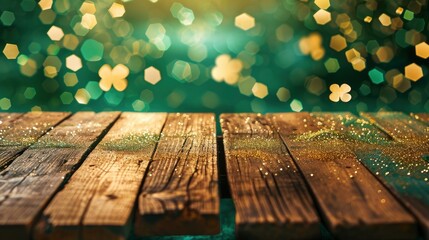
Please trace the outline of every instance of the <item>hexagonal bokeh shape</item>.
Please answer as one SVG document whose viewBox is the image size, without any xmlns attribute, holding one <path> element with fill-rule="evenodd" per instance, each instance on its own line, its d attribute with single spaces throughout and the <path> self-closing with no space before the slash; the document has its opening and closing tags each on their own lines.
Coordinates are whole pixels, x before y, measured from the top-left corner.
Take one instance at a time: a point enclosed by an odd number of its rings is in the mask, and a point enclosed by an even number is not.
<svg viewBox="0 0 429 240">
<path fill-rule="evenodd" d="M 316 4 L 319 8 L 324 9 L 328 9 L 330 6 L 330 0 L 314 0 L 315 6 Z"/>
<path fill-rule="evenodd" d="M 109 9 L 108 11 L 113 18 L 115 18 L 122 17 L 125 13 L 125 7 L 121 4 L 117 3 L 113 3 Z"/>
<path fill-rule="evenodd" d="M 334 50 L 338 52 L 339 52 L 346 48 L 347 47 L 347 43 L 345 38 L 339 34 L 332 36 L 330 42 L 330 47 Z"/>
<path fill-rule="evenodd" d="M 7 43 L 4 48 L 3 51 L 3 52 L 7 59 L 16 59 L 19 54 L 20 53 L 17 45 L 15 44 L 11 44 Z"/>
<path fill-rule="evenodd" d="M 330 22 L 331 20 L 331 13 L 323 9 L 321 9 L 317 11 L 313 16 L 317 24 L 322 25 L 324 25 Z"/>
<path fill-rule="evenodd" d="M 152 66 L 150 67 L 145 69 L 144 73 L 144 77 L 145 81 L 146 81 L 154 85 L 158 83 L 161 79 L 161 74 L 159 70 Z"/>
<path fill-rule="evenodd" d="M 265 84 L 256 82 L 252 88 L 252 93 L 253 93 L 255 97 L 262 99 L 266 97 L 268 94 L 268 88 Z"/>
<path fill-rule="evenodd" d="M 246 13 L 243 13 L 239 15 L 235 18 L 235 26 L 241 29 L 246 31 L 254 27 L 255 25 L 255 18 L 250 15 Z"/>
<path fill-rule="evenodd" d="M 405 77 L 410 80 L 415 82 L 416 81 L 417 81 L 423 77 L 423 71 L 421 67 L 415 63 L 411 63 L 405 67 Z"/>
<path fill-rule="evenodd" d="M 50 38 L 51 40 L 55 41 L 59 41 L 64 37 L 64 33 L 62 29 L 61 28 L 56 26 L 52 26 L 48 31 L 47 34 Z"/>
<path fill-rule="evenodd" d="M 420 57 L 421 58 L 425 59 L 429 58 L 429 44 L 428 44 L 425 42 L 421 42 L 415 46 L 416 56 Z"/>
<path fill-rule="evenodd" d="M 70 69 L 75 72 L 82 68 L 82 63 L 81 59 L 77 56 L 73 54 L 66 58 L 66 67 Z"/>
<path fill-rule="evenodd" d="M 10 26 L 14 23 L 15 19 L 15 16 L 13 12 L 8 11 L 4 11 L 0 16 L 0 20 L 4 26 Z"/>
<path fill-rule="evenodd" d="M 159 38 L 163 38 L 165 35 L 166 31 L 163 25 L 159 23 L 153 23 L 155 24 L 150 24 L 147 29 L 145 33 L 146 36 L 151 40 Z"/>
</svg>

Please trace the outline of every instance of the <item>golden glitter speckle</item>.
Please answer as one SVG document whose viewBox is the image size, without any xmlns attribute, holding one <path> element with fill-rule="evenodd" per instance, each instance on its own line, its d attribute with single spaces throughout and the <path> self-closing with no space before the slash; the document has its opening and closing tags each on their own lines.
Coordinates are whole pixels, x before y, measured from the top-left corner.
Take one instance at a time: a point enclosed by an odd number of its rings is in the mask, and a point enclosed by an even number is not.
<svg viewBox="0 0 429 240">
<path fill-rule="evenodd" d="M 51 40 L 55 41 L 59 41 L 64 37 L 64 33 L 62 29 L 56 26 L 52 26 L 47 33 L 47 34 L 50 38 Z"/>
<path fill-rule="evenodd" d="M 425 42 L 421 42 L 415 46 L 416 56 L 420 57 L 421 58 L 425 59 L 429 58 L 429 44 L 428 44 Z"/>
<path fill-rule="evenodd" d="M 15 44 L 11 44 L 7 43 L 4 48 L 3 51 L 3 53 L 7 59 L 16 59 L 19 54 L 20 53 L 17 45 Z"/>
<path fill-rule="evenodd" d="M 330 0 L 314 0 L 315 6 L 316 4 L 319 8 L 324 9 L 328 9 L 330 6 Z"/>
<path fill-rule="evenodd" d="M 351 99 L 352 98 L 350 94 L 348 93 L 351 91 L 351 87 L 347 84 L 343 84 L 340 86 L 337 84 L 332 84 L 329 89 L 330 89 L 331 93 L 329 96 L 329 99 L 334 102 L 339 102 L 340 100 L 343 102 L 349 102 Z"/>
<path fill-rule="evenodd" d="M 96 10 L 95 4 L 94 3 L 89 1 L 85 1 L 81 6 L 80 9 L 79 9 L 82 14 L 95 14 Z"/>
<path fill-rule="evenodd" d="M 223 55 L 219 55 L 216 59 L 216 65 L 212 70 L 212 76 L 214 80 L 219 82 L 224 81 L 228 84 L 232 85 L 237 83 L 239 79 L 241 70 L 243 69 L 243 63 L 238 59 L 231 59 L 230 55 L 225 54 L 221 54 Z"/>
<path fill-rule="evenodd" d="M 384 26 L 390 26 L 392 23 L 390 16 L 388 16 L 388 15 L 384 13 L 380 15 L 379 18 L 380 23 Z"/>
<path fill-rule="evenodd" d="M 252 92 L 254 96 L 259 98 L 261 99 L 265 98 L 268 94 L 268 89 L 266 85 L 262 83 L 257 83 L 259 82 L 255 83 L 253 87 L 252 88 Z"/>
<path fill-rule="evenodd" d="M 339 52 L 347 47 L 346 39 L 344 37 L 339 34 L 332 36 L 330 42 L 330 47 L 334 50 L 338 52 Z"/>
<path fill-rule="evenodd" d="M 405 67 L 405 77 L 413 81 L 417 81 L 421 78 L 423 77 L 423 73 L 422 68 L 418 65 L 414 63 L 410 64 Z"/>
<path fill-rule="evenodd" d="M 97 25 L 97 21 L 95 15 L 87 13 L 83 15 L 81 23 L 82 26 L 87 29 L 92 29 Z"/>
<path fill-rule="evenodd" d="M 117 3 L 113 3 L 111 7 L 110 7 L 108 11 L 113 18 L 117 18 L 122 17 L 125 13 L 125 7 L 121 4 Z"/>
<path fill-rule="evenodd" d="M 66 58 L 66 67 L 70 69 L 75 72 L 82 68 L 82 63 L 81 59 L 77 56 L 73 54 L 73 55 L 70 56 Z"/>
<path fill-rule="evenodd" d="M 128 84 L 127 77 L 129 74 L 129 70 L 125 65 L 121 64 L 116 65 L 112 70 L 111 65 L 105 64 L 99 69 L 99 75 L 101 79 L 99 83 L 100 88 L 104 91 L 108 91 L 110 90 L 112 86 L 118 91 L 120 91 L 120 92 L 125 90 Z"/>
<path fill-rule="evenodd" d="M 146 81 L 152 84 L 153 85 L 157 84 L 161 79 L 161 74 L 159 70 L 152 66 L 150 67 L 145 69 L 144 73 L 144 77 L 145 81 Z"/>
<path fill-rule="evenodd" d="M 250 29 L 254 27 L 255 25 L 255 18 L 250 15 L 246 13 L 243 13 L 239 15 L 235 18 L 235 26 L 245 31 Z"/>
<path fill-rule="evenodd" d="M 46 10 L 51 9 L 53 4 L 53 0 L 40 0 L 39 3 L 38 3 L 41 9 L 42 10 Z"/>
<path fill-rule="evenodd" d="M 313 16 L 317 24 L 322 25 L 324 25 L 331 21 L 331 13 L 323 9 L 321 9 L 317 11 Z"/>
</svg>

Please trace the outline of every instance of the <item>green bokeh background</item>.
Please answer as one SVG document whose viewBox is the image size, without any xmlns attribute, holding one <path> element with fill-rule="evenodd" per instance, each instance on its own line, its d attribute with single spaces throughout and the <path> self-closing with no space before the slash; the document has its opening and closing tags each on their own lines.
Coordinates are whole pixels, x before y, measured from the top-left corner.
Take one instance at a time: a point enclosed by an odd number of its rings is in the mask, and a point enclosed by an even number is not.
<svg viewBox="0 0 429 240">
<path fill-rule="evenodd" d="M 428 31 L 428 18 L 426 1 L 330 1 L 331 22 L 325 25 L 318 25 L 312 15 L 320 9 L 313 1 L 272 0 L 268 1 L 176 1 L 168 0 L 153 2 L 146 0 L 116 1 L 125 6 L 125 16 L 113 19 L 107 11 L 114 1 L 110 0 L 94 0 L 98 25 L 81 36 L 74 31 L 73 26 L 81 20 L 83 14 L 78 10 L 84 1 L 54 0 L 50 14 L 55 16 L 54 20 L 47 24 L 42 23 L 42 11 L 36 0 L 3 0 L 0 6 L 0 13 L 6 11 L 14 13 L 15 19 L 10 26 L 0 23 L 0 49 L 8 42 L 19 46 L 20 55 L 37 61 L 37 71 L 31 78 L 22 74 L 17 60 L 9 60 L 0 54 L 0 99 L 7 98 L 12 103 L 10 108 L 4 107 L 2 111 L 28 111 L 36 109 L 61 111 L 93 110 L 97 111 L 114 110 L 137 111 L 200 112 L 259 112 L 292 111 L 291 102 L 296 99 L 301 103 L 303 111 L 375 111 L 379 109 L 421 112 L 429 112 L 428 60 L 416 57 L 414 45 L 427 39 Z M 210 73 L 215 64 L 216 57 L 222 54 L 228 54 L 234 59 L 244 55 L 250 56 L 251 65 L 241 71 L 241 79 L 251 78 L 268 86 L 268 96 L 263 99 L 242 94 L 238 86 L 214 81 Z M 97 70 L 104 64 L 114 65 L 123 64 L 131 68 L 126 91 L 120 92 L 113 89 L 104 93 L 97 99 L 92 99 L 86 104 L 79 104 L 75 99 L 69 104 L 64 104 L 60 97 L 65 91 L 74 96 L 78 89 L 85 88 L 90 80 L 94 86 L 101 80 Z M 404 66 L 415 62 L 422 67 L 424 76 L 416 82 L 411 82 L 410 89 L 404 92 L 397 91 L 386 78 L 382 84 L 372 83 L 368 73 L 374 66 L 386 72 L 395 69 L 404 74 Z M 331 36 L 342 33 L 335 21 L 339 14 L 348 14 L 351 22 L 359 32 L 355 40 L 347 42 L 347 48 L 339 52 L 328 47 Z M 299 40 L 315 32 L 321 34 L 325 57 L 316 61 L 310 56 L 302 54 L 299 48 Z M 172 45 L 165 51 L 157 50 L 146 35 L 148 25 L 160 22 L 165 29 Z M 83 68 L 76 72 L 79 80 L 77 86 L 67 87 L 64 83 L 64 74 L 72 71 L 66 68 L 64 59 L 74 53 L 82 59 Z M 75 34 L 79 39 L 79 45 L 72 51 L 63 47 L 62 41 L 51 41 L 46 32 L 54 25 L 62 28 L 65 34 Z M 100 61 L 86 61 L 82 54 L 82 44 L 89 39 L 95 39 L 104 45 L 104 55 Z M 352 101 L 346 103 L 340 102 L 336 103 L 329 100 L 329 85 L 346 83 L 351 86 Z M 173 76 L 172 67 L 178 59 L 198 68 L 199 74 L 193 72 L 194 81 L 180 80 Z M 367 68 L 361 72 L 355 71 L 347 61 L 344 52 L 350 48 L 363 49 Z M 207 57 L 199 63 L 189 59 L 188 51 L 196 45 L 184 43 L 183 31 L 191 32 L 190 38 L 207 48 Z M 379 63 L 369 51 L 369 42 L 380 46 L 390 46 L 395 56 L 388 63 Z M 183 25 L 177 18 L 173 17 L 170 9 L 173 3 L 179 3 L 187 9 L 192 10 L 195 19 L 191 25 Z M 51 78 L 44 76 L 43 63 L 49 55 L 58 57 L 62 64 L 56 77 Z M 234 18 L 244 12 L 256 18 L 256 27 L 245 32 L 234 25 Z M 403 28 L 392 30 L 387 28 L 381 31 L 379 17 L 383 13 L 403 20 Z M 144 69 L 152 65 L 161 71 L 162 80 L 154 86 L 144 80 Z M 293 30 L 287 42 L 281 41 L 276 37 L 276 29 L 284 23 Z M 112 57 L 112 49 L 116 46 L 122 46 L 130 51 L 126 55 L 139 63 L 137 67 L 132 67 L 133 63 L 120 55 Z M 135 40 L 146 42 L 152 50 L 137 54 L 132 53 L 132 44 Z M 324 63 L 330 58 L 337 59 L 341 68 L 335 73 L 328 73 Z M 290 96 L 285 103 L 279 100 L 275 93 L 282 86 L 289 90 Z M 115 26 L 122 22 L 131 29 L 126 36 L 117 37 Z M 404 14 L 394 13 L 399 6 L 415 14 L 412 20 L 404 20 Z M 317 94 L 311 90 L 311 79 L 316 77 L 322 79 L 322 85 L 316 86 Z M 35 97 L 27 97 L 23 94 L 31 87 L 36 91 Z M 246 52 L 250 43 L 257 47 L 257 51 L 252 53 Z M 142 101 L 145 107 L 132 107 L 136 100 Z M 364 16 L 373 16 L 371 24 L 363 21 Z M 221 16 L 221 23 L 217 25 L 214 16 Z M 48 51 L 54 46 L 58 51 Z M 34 51 L 34 43 L 39 49 Z"/>
</svg>

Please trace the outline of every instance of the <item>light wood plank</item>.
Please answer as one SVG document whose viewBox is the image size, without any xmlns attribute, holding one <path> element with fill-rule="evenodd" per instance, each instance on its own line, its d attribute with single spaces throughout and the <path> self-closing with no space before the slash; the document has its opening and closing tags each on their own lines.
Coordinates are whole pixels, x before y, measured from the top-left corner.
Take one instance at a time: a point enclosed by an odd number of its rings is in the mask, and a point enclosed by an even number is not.
<svg viewBox="0 0 429 240">
<path fill-rule="evenodd" d="M 306 187 L 305 182 L 270 120 L 264 116 L 253 114 L 224 114 L 220 116 L 223 133 L 228 177 L 232 196 L 236 209 L 236 229 L 237 237 L 241 239 L 266 239 L 269 235 L 269 239 L 314 239 L 320 237 L 319 222 L 314 204 Z"/>
<path fill-rule="evenodd" d="M 342 133 L 324 127 L 325 123 L 312 117 L 307 113 L 288 113 L 284 114 L 274 114 L 273 118 L 278 127 L 282 137 L 299 168 L 303 173 L 310 187 L 328 227 L 338 239 L 414 239 L 416 235 L 416 226 L 413 218 L 384 186 L 361 164 L 354 153 L 344 142 Z"/>
<path fill-rule="evenodd" d="M 429 126 L 420 121 L 405 114 L 396 112 L 385 112 L 381 113 L 363 113 L 362 116 L 368 119 L 385 132 L 391 138 L 396 142 L 389 142 L 385 145 L 369 147 L 364 150 L 358 145 L 359 155 L 363 162 L 397 195 L 414 214 L 420 222 L 421 228 L 424 231 L 425 239 L 429 239 L 429 135 Z M 354 131 L 362 131 L 358 129 Z"/>
<path fill-rule="evenodd" d="M 117 117 L 118 113 L 103 113 L 97 114 L 86 112 L 88 113 L 79 113 L 66 120 L 47 134 L 42 137 L 32 146 L 28 149 L 4 170 L 0 172 L 0 236 L 10 239 L 23 239 L 29 237 L 32 225 L 38 215 L 49 200 L 64 181 L 73 170 L 80 162 L 84 155 L 88 153 L 88 148 L 95 143 L 98 137 Z"/>
<path fill-rule="evenodd" d="M 121 117 L 73 175 L 70 180 L 54 198 L 43 212 L 42 217 L 35 229 L 34 239 L 124 239 L 129 235 L 134 206 L 143 177 L 155 147 L 167 115 L 163 113 L 122 113 Z"/>
<path fill-rule="evenodd" d="M 219 232 L 219 201 L 217 161 L 217 152 L 215 122 L 213 114 L 169 114 L 155 153 L 144 182 L 138 201 L 138 211 L 136 215 L 135 231 L 137 235 L 188 235 L 215 234 Z"/>
<path fill-rule="evenodd" d="M 31 145 L 36 142 L 38 138 L 39 138 L 64 119 L 70 115 L 70 113 L 58 112 L 32 112 L 22 115 L 14 114 L 9 118 L 4 120 L 4 123 L 0 125 L 0 170 L 4 168 L 20 154 Z"/>
<path fill-rule="evenodd" d="M 5 129 L 5 124 L 7 128 L 7 122 L 12 122 L 16 119 L 23 115 L 22 113 L 9 113 L 1 112 L 0 115 L 0 128 L 3 132 L 3 129 Z"/>
</svg>

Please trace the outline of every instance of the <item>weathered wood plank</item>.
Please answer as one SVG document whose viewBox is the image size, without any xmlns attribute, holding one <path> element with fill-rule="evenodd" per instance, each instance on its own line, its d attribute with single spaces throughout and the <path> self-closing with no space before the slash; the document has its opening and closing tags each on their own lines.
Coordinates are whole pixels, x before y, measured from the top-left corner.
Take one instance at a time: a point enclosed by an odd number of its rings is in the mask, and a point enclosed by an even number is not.
<svg viewBox="0 0 429 240">
<path fill-rule="evenodd" d="M 1 112 L 0 115 L 0 129 L 4 129 L 5 124 L 7 127 L 6 123 L 11 122 L 23 115 L 22 113 L 9 113 Z"/>
<path fill-rule="evenodd" d="M 390 113 L 363 113 L 362 116 L 368 119 L 395 140 L 395 142 L 388 142 L 387 144 L 374 146 L 366 146 L 364 150 L 361 146 L 356 146 L 360 158 L 367 166 L 372 171 L 395 193 L 414 214 L 417 217 L 424 232 L 426 240 L 429 239 L 429 140 L 429 126 L 407 115 L 400 113 L 388 112 Z M 364 130 L 358 128 L 353 131 L 359 132 Z M 371 131 L 376 133 L 377 129 Z"/>
<path fill-rule="evenodd" d="M 320 237 L 319 222 L 314 204 L 307 189 L 304 180 L 275 129 L 268 118 L 254 114 L 223 114 L 220 119 L 223 132 L 228 178 L 232 196 L 236 209 L 236 232 L 239 239 L 267 239 L 267 235 L 271 239 L 314 239 Z"/>
<path fill-rule="evenodd" d="M 429 113 L 411 113 L 411 116 L 418 120 L 419 120 L 427 124 L 429 124 Z"/>
<path fill-rule="evenodd" d="M 395 140 L 399 142 L 416 141 L 420 142 L 425 143 L 429 142 L 429 127 L 415 119 L 403 113 L 397 112 L 379 112 L 377 113 L 362 113 L 361 116 L 373 123 L 382 130 Z"/>
<path fill-rule="evenodd" d="M 11 115 L 10 118 L 6 117 L 3 124 L 0 125 L 0 169 L 2 169 L 13 160 L 21 153 L 31 145 L 37 141 L 37 139 L 43 135 L 53 127 L 70 115 L 70 113 L 56 112 L 31 112 L 23 115 L 15 114 Z"/>
<path fill-rule="evenodd" d="M 0 169 L 4 168 L 5 165 L 12 160 L 16 158 L 16 156 L 22 151 L 19 151 L 20 147 L 8 146 L 2 146 L 1 142 L 3 138 L 3 135 L 10 131 L 12 131 L 12 124 L 15 120 L 23 115 L 24 114 L 12 113 L 11 114 L 5 113 L 0 113 Z"/>
<path fill-rule="evenodd" d="M 80 162 L 84 155 L 89 152 L 89 147 L 95 143 L 98 137 L 115 119 L 119 113 L 103 113 L 97 114 L 86 112 L 77 114 L 66 120 L 40 139 L 0 173 L 0 235 L 6 239 L 24 239 L 29 237 L 32 225 L 46 204 L 68 176 Z"/>
<path fill-rule="evenodd" d="M 148 164 L 155 147 L 166 118 L 166 114 L 160 113 L 123 113 L 119 119 L 94 150 L 90 154 L 64 187 L 53 199 L 43 212 L 42 217 L 36 227 L 33 235 L 34 239 L 125 239 L 129 233 L 133 214 L 133 210 L 141 183 Z"/>
<path fill-rule="evenodd" d="M 325 123 L 312 117 L 307 113 L 288 113 L 284 114 L 275 114 L 273 118 L 278 127 L 282 137 L 299 168 L 303 173 L 311 189 L 322 214 L 329 228 L 338 239 L 414 239 L 416 235 L 416 226 L 413 218 L 394 197 L 358 160 L 356 156 L 343 141 L 343 135 L 337 131 L 324 128 Z"/>
<path fill-rule="evenodd" d="M 219 201 L 216 138 L 214 114 L 169 114 L 155 153 L 147 173 L 138 202 L 138 211 L 136 215 L 135 231 L 137 235 L 185 235 L 215 234 L 220 231 L 219 218 Z"/>
</svg>

